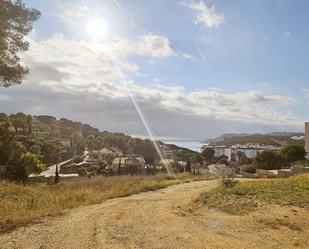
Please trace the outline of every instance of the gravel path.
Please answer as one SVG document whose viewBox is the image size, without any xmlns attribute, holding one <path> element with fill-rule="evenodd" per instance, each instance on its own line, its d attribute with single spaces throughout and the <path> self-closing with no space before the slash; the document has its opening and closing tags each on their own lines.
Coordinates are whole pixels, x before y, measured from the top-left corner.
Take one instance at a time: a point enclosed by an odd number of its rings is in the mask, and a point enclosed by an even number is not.
<svg viewBox="0 0 309 249">
<path fill-rule="evenodd" d="M 294 244 L 299 248 L 307 248 L 306 239 L 308 224 L 299 217 L 300 222 L 305 223 L 301 231 L 292 230 L 284 226 L 280 226 L 276 229 L 270 228 L 266 224 L 256 221 L 269 215 L 269 209 L 262 210 L 257 214 L 242 216 L 232 216 L 202 209 L 192 212 L 191 208 L 191 201 L 204 191 L 217 185 L 217 181 L 201 181 L 172 186 L 168 188 L 152 192 L 147 192 L 123 198 L 112 199 L 101 204 L 83 207 L 67 211 L 64 215 L 52 218 L 47 218 L 36 224 L 21 228 L 7 234 L 0 235 L 0 249 L 18 248 L 31 249 L 49 249 L 106 248 L 110 249 L 131 248 L 143 248 L 147 249 L 162 248 L 172 249 L 177 248 L 230 248 L 293 248 Z M 308 215 L 307 211 L 299 209 L 295 210 L 277 208 L 276 212 L 281 213 L 282 217 L 293 212 L 295 220 L 300 215 Z M 261 214 L 261 218 L 256 216 Z"/>
</svg>

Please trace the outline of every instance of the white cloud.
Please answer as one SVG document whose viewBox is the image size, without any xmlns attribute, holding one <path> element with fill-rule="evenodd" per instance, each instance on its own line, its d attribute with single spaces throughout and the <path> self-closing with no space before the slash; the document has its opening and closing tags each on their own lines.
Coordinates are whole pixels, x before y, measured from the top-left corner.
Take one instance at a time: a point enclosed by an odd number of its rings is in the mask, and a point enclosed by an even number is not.
<svg viewBox="0 0 309 249">
<path fill-rule="evenodd" d="M 214 89 L 189 91 L 182 86 L 174 85 L 153 84 L 149 86 L 141 85 L 133 81 L 123 81 L 119 71 L 127 75 L 138 73 L 139 68 L 137 64 L 128 61 L 128 55 L 133 53 L 148 56 L 159 57 L 172 56 L 174 52 L 170 48 L 168 41 L 159 37 L 151 35 L 147 38 L 142 38 L 136 43 L 120 39 L 111 43 L 91 43 L 83 41 L 77 41 L 67 40 L 59 35 L 44 41 L 38 42 L 32 42 L 31 48 L 24 56 L 23 60 L 30 68 L 31 72 L 25 84 L 44 87 L 53 91 L 66 94 L 92 94 L 103 100 L 112 99 L 116 102 L 128 98 L 128 92 L 132 93 L 140 102 L 147 106 L 154 105 L 163 110 L 181 115 L 191 115 L 231 121 L 237 121 L 270 125 L 298 125 L 301 121 L 293 114 L 281 112 L 280 108 L 297 104 L 293 98 L 276 95 L 266 95 L 258 91 L 250 91 L 227 93 Z M 109 51 L 116 59 L 117 67 L 108 55 Z"/>
<path fill-rule="evenodd" d="M 281 107 L 284 107 L 296 104 L 296 101 L 292 98 L 275 95 L 265 95 L 257 91 L 253 91 L 229 93 L 224 93 L 214 90 L 197 90 L 189 92 L 184 87 L 180 86 L 169 87 L 156 85 L 152 87 L 150 92 L 147 88 L 132 86 L 130 88 L 139 98 L 152 100 L 159 104 L 163 107 L 170 110 L 177 110 L 191 115 L 195 115 L 211 117 L 218 119 L 249 122 L 253 123 L 272 124 L 294 124 L 299 123 L 299 119 L 291 114 L 280 113 L 277 109 Z"/>
<path fill-rule="evenodd" d="M 70 24 L 77 25 L 75 24 L 80 24 L 91 14 L 91 10 L 88 6 L 76 3 L 71 2 L 73 1 L 67 0 L 52 0 L 54 1 L 45 0 L 45 1 L 52 10 L 52 16 L 63 19 L 65 21 Z"/>
<path fill-rule="evenodd" d="M 208 7 L 203 1 L 198 1 L 200 2 L 195 1 L 192 1 L 188 2 L 182 2 L 182 6 L 183 5 L 192 9 L 196 11 L 196 17 L 195 24 L 201 24 L 207 27 L 211 28 L 216 27 L 221 24 L 225 22 L 225 18 L 223 14 L 218 14 L 215 9 L 215 6 Z"/>
<path fill-rule="evenodd" d="M 165 58 L 174 56 L 178 56 L 187 59 L 192 59 L 192 56 L 181 51 L 176 51 L 172 46 L 168 38 L 162 35 L 149 33 L 140 37 L 138 41 L 131 41 L 123 38 L 119 38 L 112 32 L 109 34 L 105 34 L 111 39 L 113 39 L 109 44 L 105 43 L 110 48 L 115 50 L 114 52 L 121 55 L 121 53 L 126 55 L 130 53 L 143 56 L 149 56 L 157 58 Z M 48 0 L 44 0 L 54 8 L 53 16 L 64 20 L 66 24 L 72 25 L 71 26 L 73 37 L 84 40 L 91 40 L 89 33 L 84 31 L 89 29 L 88 24 L 92 25 L 92 22 L 98 20 L 104 22 L 107 30 L 110 28 L 102 13 L 104 13 L 105 5 L 100 5 L 100 10 L 95 10 L 93 6 L 74 3 L 70 0 L 56 0 L 53 2 Z M 124 12 L 126 12 L 117 1 L 113 1 L 114 4 Z M 98 40 L 100 39 L 92 39 L 92 41 Z"/>
<path fill-rule="evenodd" d="M 149 56 L 159 58 L 165 58 L 175 56 L 180 56 L 184 58 L 190 58 L 190 56 L 184 53 L 179 51 L 175 51 L 171 46 L 170 41 L 166 37 L 159 35 L 150 34 L 142 37 L 141 36 L 138 42 L 134 42 L 121 38 L 117 38 L 110 43 L 110 47 L 117 53 L 120 55 L 130 53 L 139 55 L 144 56 Z"/>
<path fill-rule="evenodd" d="M 23 55 L 23 62 L 29 66 L 31 70 L 29 77 L 32 83 L 47 85 L 56 90 L 82 90 L 85 88 L 93 89 L 102 82 L 110 82 L 119 80 L 119 75 L 114 66 L 113 62 L 109 56 L 110 49 L 109 44 L 101 44 L 82 41 L 67 40 L 61 35 L 57 35 L 49 39 L 38 42 L 32 41 L 30 50 Z M 125 73 L 136 73 L 138 70 L 138 65 L 125 61 L 123 58 L 118 64 L 119 69 Z"/>
<path fill-rule="evenodd" d="M 120 80 L 119 70 L 126 74 L 138 74 L 139 67 L 136 63 L 128 62 L 128 56 L 133 55 L 146 56 L 160 58 L 167 58 L 173 56 L 185 56 L 180 52 L 178 52 L 171 48 L 169 40 L 163 36 L 150 34 L 142 37 L 136 42 L 121 38 L 118 38 L 108 43 L 101 43 L 82 41 L 68 40 L 59 34 L 49 39 L 38 42 L 31 40 L 31 49 L 26 53 L 22 55 L 24 63 L 33 68 L 30 76 L 33 82 L 40 82 L 40 78 L 44 78 L 43 84 L 48 84 L 56 89 L 63 88 L 71 89 L 78 85 L 97 85 L 101 82 L 111 82 Z M 58 76 L 66 78 L 66 84 L 58 80 Z M 116 69 L 114 63 L 118 63 Z"/>
<path fill-rule="evenodd" d="M 175 54 L 173 50 L 170 45 L 169 41 L 166 37 L 155 35 L 150 34 L 142 39 L 138 44 L 137 47 L 137 51 L 142 55 L 149 55 L 155 57 L 167 57 L 172 56 Z"/>
</svg>

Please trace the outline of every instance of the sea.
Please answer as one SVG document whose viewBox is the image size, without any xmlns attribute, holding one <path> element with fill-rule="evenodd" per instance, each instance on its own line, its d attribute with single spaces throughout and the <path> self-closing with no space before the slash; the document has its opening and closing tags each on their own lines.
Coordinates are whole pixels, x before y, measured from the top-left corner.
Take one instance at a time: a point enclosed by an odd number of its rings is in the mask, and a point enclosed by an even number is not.
<svg viewBox="0 0 309 249">
<path fill-rule="evenodd" d="M 201 152 L 202 146 L 204 145 L 208 145 L 205 143 L 203 143 L 199 141 L 190 141 L 172 140 L 161 140 L 163 143 L 168 144 L 172 144 L 176 145 L 180 147 L 187 148 L 193 151 Z"/>
</svg>

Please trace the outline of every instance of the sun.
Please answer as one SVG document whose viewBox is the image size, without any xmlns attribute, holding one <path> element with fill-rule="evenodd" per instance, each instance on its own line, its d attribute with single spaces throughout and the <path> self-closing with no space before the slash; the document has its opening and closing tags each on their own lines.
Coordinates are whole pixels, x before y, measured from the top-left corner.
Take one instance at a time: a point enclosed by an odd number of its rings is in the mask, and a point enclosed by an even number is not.
<svg viewBox="0 0 309 249">
<path fill-rule="evenodd" d="M 91 39 L 97 41 L 101 40 L 105 38 L 108 32 L 108 26 L 106 21 L 101 17 L 93 17 L 89 19 L 88 20 L 86 24 L 86 29 L 87 33 L 90 38 Z"/>
</svg>

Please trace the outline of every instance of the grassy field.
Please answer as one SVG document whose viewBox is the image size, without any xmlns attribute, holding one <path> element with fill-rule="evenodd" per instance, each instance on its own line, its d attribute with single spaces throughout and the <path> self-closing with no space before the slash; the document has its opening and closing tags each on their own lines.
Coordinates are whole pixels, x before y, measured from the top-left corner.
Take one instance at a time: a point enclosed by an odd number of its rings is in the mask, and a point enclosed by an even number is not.
<svg viewBox="0 0 309 249">
<path fill-rule="evenodd" d="M 31 185 L 21 185 L 9 182 L 0 182 L 0 232 L 5 232 L 9 230 L 29 223 L 40 217 L 60 214 L 62 211 L 80 206 L 100 203 L 108 199 L 127 196 L 145 191 L 151 191 L 173 185 L 192 181 L 205 179 L 205 177 L 183 174 L 173 178 L 166 175 L 130 177 L 132 176 L 106 177 L 82 178 L 49 186 L 45 184 Z"/>
<path fill-rule="evenodd" d="M 234 187 L 228 188 L 221 186 L 218 187 L 209 192 L 204 193 L 195 201 L 199 204 L 206 205 L 210 208 L 213 208 L 230 214 L 239 215 L 248 213 L 257 209 L 264 204 L 275 204 L 297 206 L 309 209 L 309 174 L 303 175 L 288 178 L 267 180 L 261 180 L 238 182 Z"/>
</svg>

